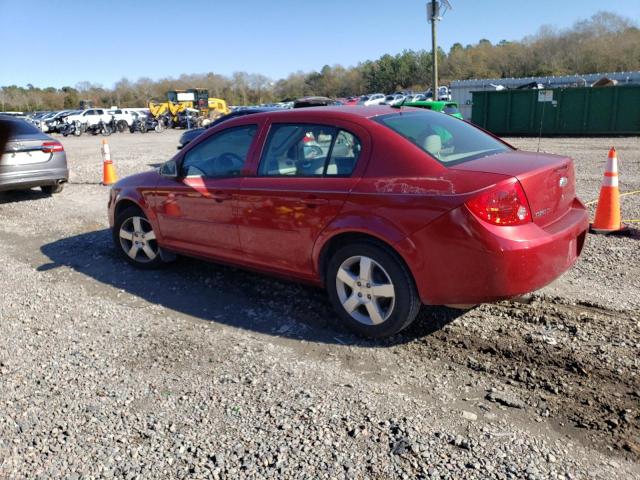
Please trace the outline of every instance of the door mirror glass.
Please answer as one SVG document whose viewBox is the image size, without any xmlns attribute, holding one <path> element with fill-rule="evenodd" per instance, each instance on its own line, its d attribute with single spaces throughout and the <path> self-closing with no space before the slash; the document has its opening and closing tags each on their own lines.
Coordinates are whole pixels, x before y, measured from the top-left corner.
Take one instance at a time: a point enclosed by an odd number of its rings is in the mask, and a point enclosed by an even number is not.
<svg viewBox="0 0 640 480">
<path fill-rule="evenodd" d="M 166 177 L 173 178 L 177 178 L 177 165 L 175 160 L 170 160 L 166 162 L 160 167 L 160 175 Z"/>
</svg>

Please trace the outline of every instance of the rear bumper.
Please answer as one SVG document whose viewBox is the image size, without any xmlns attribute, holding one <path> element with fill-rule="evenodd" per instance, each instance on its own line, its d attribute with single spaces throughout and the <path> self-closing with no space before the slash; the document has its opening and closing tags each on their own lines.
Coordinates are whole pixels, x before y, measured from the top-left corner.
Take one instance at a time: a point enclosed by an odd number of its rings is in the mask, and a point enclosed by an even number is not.
<svg viewBox="0 0 640 480">
<path fill-rule="evenodd" d="M 0 191 L 14 190 L 19 189 L 25 189 L 47 185 L 52 185 L 68 181 L 69 173 L 67 168 L 50 168 L 49 169 L 8 172 L 0 173 Z"/>
<path fill-rule="evenodd" d="M 542 228 L 533 223 L 515 227 L 493 226 L 478 219 L 463 206 L 448 213 L 404 241 L 403 250 L 409 249 L 415 252 L 415 259 L 408 259 L 423 303 L 432 304 L 469 304 L 496 301 L 511 298 L 540 289 L 560 276 L 575 263 L 583 248 L 588 228 L 588 214 L 585 207 L 576 199 L 570 210 L 563 217 L 552 224 Z"/>
</svg>

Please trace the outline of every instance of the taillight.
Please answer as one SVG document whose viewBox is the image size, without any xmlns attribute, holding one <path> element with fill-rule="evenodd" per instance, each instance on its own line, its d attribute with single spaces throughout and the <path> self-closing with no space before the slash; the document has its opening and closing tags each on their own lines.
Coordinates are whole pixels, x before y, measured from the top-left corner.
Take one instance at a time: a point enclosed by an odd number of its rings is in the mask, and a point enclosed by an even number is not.
<svg viewBox="0 0 640 480">
<path fill-rule="evenodd" d="M 44 153 L 49 153 L 60 152 L 64 151 L 63 145 L 58 142 L 52 141 L 50 142 L 43 142 L 41 148 Z"/>
<path fill-rule="evenodd" d="M 508 184 L 499 185 L 484 192 L 466 202 L 467 207 L 476 215 L 483 220 L 495 225 L 506 226 L 521 225 L 532 221 L 529 205 L 523 189 L 518 180 Z"/>
</svg>

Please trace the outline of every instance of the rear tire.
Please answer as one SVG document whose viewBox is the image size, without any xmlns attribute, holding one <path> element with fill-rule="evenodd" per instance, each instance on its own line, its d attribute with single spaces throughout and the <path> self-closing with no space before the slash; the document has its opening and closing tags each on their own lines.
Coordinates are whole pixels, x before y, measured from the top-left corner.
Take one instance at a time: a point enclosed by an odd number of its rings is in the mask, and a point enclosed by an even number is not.
<svg viewBox="0 0 640 480">
<path fill-rule="evenodd" d="M 48 195 L 50 195 L 57 194 L 62 192 L 64 188 L 64 184 L 60 183 L 61 184 L 50 185 L 46 185 L 40 186 L 42 192 Z"/>
<path fill-rule="evenodd" d="M 341 248 L 330 258 L 326 273 L 326 285 L 330 301 L 339 316 L 349 329 L 362 336 L 372 338 L 382 338 L 396 334 L 408 326 L 417 317 L 421 304 L 412 275 L 402 260 L 392 251 L 376 244 L 367 242 L 358 242 Z"/>
<path fill-rule="evenodd" d="M 132 206 L 125 209 L 116 217 L 112 231 L 112 237 L 117 251 L 127 262 L 140 269 L 156 269 L 160 267 L 164 264 L 160 254 L 160 250 L 157 242 L 155 233 L 149 221 L 141 209 Z"/>
</svg>

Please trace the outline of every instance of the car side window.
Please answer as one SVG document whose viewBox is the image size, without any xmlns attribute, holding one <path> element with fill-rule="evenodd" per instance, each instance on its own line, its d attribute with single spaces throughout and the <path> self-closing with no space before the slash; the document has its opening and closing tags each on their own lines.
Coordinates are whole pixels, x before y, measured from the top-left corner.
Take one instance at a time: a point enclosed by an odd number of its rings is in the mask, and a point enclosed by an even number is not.
<svg viewBox="0 0 640 480">
<path fill-rule="evenodd" d="M 360 154 L 361 143 L 353 134 L 335 127 L 323 125 L 303 124 L 275 124 L 271 127 L 258 172 L 259 176 L 296 176 L 301 177 L 350 175 Z"/>
<path fill-rule="evenodd" d="M 349 132 L 340 129 L 337 135 L 335 142 L 331 151 L 331 155 L 327 164 L 325 175 L 350 175 L 354 169 L 361 152 L 362 146 L 358 138 Z"/>
<path fill-rule="evenodd" d="M 199 144 L 189 151 L 185 156 L 181 166 L 181 172 L 183 177 L 200 177 L 209 178 L 239 176 L 245 164 L 249 150 L 257 131 L 257 125 L 247 125 L 228 129 L 218 133 Z"/>
</svg>

